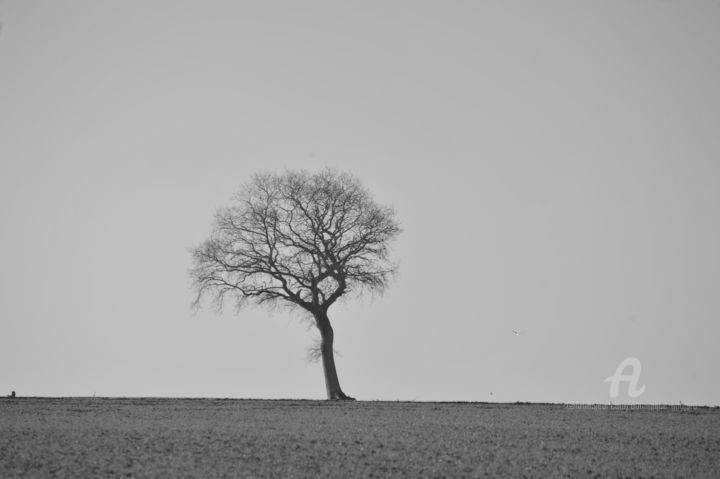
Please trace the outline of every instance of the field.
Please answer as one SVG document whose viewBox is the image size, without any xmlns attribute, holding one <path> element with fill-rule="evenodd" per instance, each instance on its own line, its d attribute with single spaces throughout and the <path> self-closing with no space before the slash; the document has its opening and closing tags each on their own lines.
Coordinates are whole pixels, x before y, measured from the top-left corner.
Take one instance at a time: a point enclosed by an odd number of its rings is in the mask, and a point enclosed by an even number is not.
<svg viewBox="0 0 720 479">
<path fill-rule="evenodd" d="M 195 399 L 107 399 L 75 398 L 53 399 L 0 399 L 0 477 L 394 477 L 720 477 L 720 408 L 612 410 L 533 404 L 290 401 Z"/>
</svg>

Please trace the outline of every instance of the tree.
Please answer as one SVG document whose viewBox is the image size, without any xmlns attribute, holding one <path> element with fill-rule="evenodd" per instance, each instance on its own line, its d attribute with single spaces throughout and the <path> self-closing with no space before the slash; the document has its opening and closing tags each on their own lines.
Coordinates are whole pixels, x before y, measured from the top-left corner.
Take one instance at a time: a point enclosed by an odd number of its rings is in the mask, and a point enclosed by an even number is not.
<svg viewBox="0 0 720 479">
<path fill-rule="evenodd" d="M 319 173 L 289 171 L 283 174 L 258 174 L 234 196 L 231 205 L 217 211 L 210 238 L 192 251 L 194 265 L 191 274 L 197 295 L 195 302 L 197 308 L 206 296 L 220 308 L 229 295 L 240 308 L 248 303 L 263 304 L 284 304 L 310 313 L 320 334 L 320 349 L 328 400 L 352 400 L 341 389 L 335 365 L 333 348 L 334 334 L 328 314 L 329 308 L 343 296 L 371 291 L 382 292 L 397 267 L 389 260 L 389 244 L 400 232 L 393 208 L 376 204 L 358 180 L 350 174 L 327 169 Z"/>
</svg>

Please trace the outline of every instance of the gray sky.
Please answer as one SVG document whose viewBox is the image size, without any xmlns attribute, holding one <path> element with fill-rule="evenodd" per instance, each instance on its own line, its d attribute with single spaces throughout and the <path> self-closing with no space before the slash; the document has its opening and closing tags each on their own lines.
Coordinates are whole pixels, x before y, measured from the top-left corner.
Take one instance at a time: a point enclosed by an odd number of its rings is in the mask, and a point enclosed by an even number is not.
<svg viewBox="0 0 720 479">
<path fill-rule="evenodd" d="M 295 314 L 262 310 L 190 313 L 189 249 L 207 237 L 213 213 L 256 171 L 331 167 L 354 172 L 381 202 L 394 205 L 405 230 L 393 248 L 401 273 L 385 296 L 347 302 L 333 311 L 340 381 L 347 394 L 365 399 L 609 402 L 608 378 L 626 356 L 640 359 L 645 392 L 636 402 L 720 404 L 720 321 L 720 3 L 715 1 L 515 2 L 405 1 L 347 2 L 5 1 L 0 11 L 0 394 L 142 396 L 325 397 L 321 364 L 303 361 L 314 334 Z"/>
</svg>

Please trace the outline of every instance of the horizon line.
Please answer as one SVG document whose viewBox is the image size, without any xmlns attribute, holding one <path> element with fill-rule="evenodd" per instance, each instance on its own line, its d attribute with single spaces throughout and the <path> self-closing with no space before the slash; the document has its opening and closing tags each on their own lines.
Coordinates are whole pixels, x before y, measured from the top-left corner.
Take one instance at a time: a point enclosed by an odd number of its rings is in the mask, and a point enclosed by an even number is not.
<svg viewBox="0 0 720 479">
<path fill-rule="evenodd" d="M 241 397 L 211 397 L 189 396 L 17 396 L 0 396 L 0 400 L 25 400 L 29 399 L 52 400 L 80 399 L 99 400 L 176 400 L 200 401 L 204 400 L 227 401 L 249 401 L 301 402 L 336 403 L 403 403 L 426 404 L 473 404 L 495 406 L 558 406 L 570 409 L 643 409 L 647 408 L 664 409 L 703 408 L 720 408 L 720 404 L 716 405 L 678 402 L 674 403 L 637 403 L 617 402 L 600 403 L 566 402 L 528 401 L 505 401 L 501 402 L 462 400 L 417 400 L 395 399 L 359 399 L 348 401 L 307 398 L 263 398 Z"/>
</svg>

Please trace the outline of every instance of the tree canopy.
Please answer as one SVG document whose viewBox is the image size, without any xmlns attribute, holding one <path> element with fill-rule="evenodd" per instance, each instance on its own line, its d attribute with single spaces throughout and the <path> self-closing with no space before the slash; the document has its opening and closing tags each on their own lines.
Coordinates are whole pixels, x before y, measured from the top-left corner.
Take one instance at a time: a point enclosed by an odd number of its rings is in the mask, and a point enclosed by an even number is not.
<svg viewBox="0 0 720 479">
<path fill-rule="evenodd" d="M 376 204 L 357 179 L 347 173 L 325 170 L 315 175 L 305 171 L 257 175 L 233 197 L 233 204 L 217 211 L 210 238 L 193 251 L 194 267 L 191 273 L 197 293 L 196 303 L 208 296 L 220 306 L 228 292 L 240 306 L 249 301 L 260 303 L 283 301 L 293 303 L 312 313 L 318 310 L 325 311 L 343 295 L 364 290 L 383 291 L 396 267 L 388 258 L 388 244 L 400 231 L 392 208 Z"/>
</svg>

